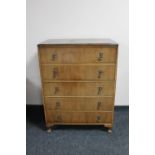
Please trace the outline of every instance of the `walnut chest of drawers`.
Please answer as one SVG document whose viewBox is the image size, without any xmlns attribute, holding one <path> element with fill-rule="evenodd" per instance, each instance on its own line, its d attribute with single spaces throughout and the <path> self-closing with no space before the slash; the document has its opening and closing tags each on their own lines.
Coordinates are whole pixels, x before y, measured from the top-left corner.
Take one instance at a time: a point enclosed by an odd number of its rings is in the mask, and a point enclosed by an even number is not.
<svg viewBox="0 0 155 155">
<path fill-rule="evenodd" d="M 38 44 L 38 50 L 40 69 L 42 85 L 42 89 L 44 110 L 46 125 L 50 132 L 52 125 L 102 125 L 108 128 L 108 131 L 111 132 L 114 116 L 114 108 L 115 90 L 116 80 L 117 58 L 117 54 L 118 44 L 111 40 L 101 39 L 83 39 L 79 40 L 75 39 L 76 40 L 48 40 L 42 43 Z"/>
</svg>

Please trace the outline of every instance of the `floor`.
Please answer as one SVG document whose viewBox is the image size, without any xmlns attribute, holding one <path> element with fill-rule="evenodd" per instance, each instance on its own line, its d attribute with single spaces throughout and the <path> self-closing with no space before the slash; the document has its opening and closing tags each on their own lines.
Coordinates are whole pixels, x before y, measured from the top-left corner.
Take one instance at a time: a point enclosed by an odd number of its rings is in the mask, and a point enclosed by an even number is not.
<svg viewBox="0 0 155 155">
<path fill-rule="evenodd" d="M 129 107 L 115 107 L 115 114 L 114 125 L 112 134 L 107 133 L 107 130 L 101 126 L 55 126 L 52 133 L 47 133 L 44 122 L 43 111 L 42 106 L 27 106 L 26 111 L 27 109 L 27 121 L 26 119 L 27 124 L 26 135 L 27 151 L 27 155 L 128 155 L 129 153 Z"/>
</svg>

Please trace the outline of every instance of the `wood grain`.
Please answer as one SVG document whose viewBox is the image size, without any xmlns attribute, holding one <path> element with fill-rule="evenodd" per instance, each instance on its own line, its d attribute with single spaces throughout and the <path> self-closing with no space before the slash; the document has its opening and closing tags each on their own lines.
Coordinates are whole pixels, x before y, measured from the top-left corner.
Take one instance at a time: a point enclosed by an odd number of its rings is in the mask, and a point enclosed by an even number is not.
<svg viewBox="0 0 155 155">
<path fill-rule="evenodd" d="M 118 49 L 118 44 L 112 41 L 104 40 L 89 40 L 90 42 L 87 40 L 49 40 L 45 42 L 38 45 L 38 50 L 40 70 L 42 86 L 42 90 L 44 110 L 46 123 L 46 127 L 50 127 L 56 124 L 60 125 L 62 124 L 69 125 L 103 125 L 111 130 L 113 124 L 114 112 L 114 103 L 116 84 L 117 61 Z"/>
<path fill-rule="evenodd" d="M 64 123 L 72 123 L 70 124 L 75 123 L 111 123 L 112 121 L 112 112 L 59 112 L 48 110 L 46 111 L 47 113 L 48 118 L 47 122 L 50 123 L 54 124 L 59 123 L 59 124 Z"/>
<path fill-rule="evenodd" d="M 68 97 L 64 98 L 65 97 L 57 97 L 53 98 L 49 97 L 45 97 L 44 102 L 45 100 L 45 105 L 47 110 L 65 111 L 113 111 L 113 107 L 114 99 L 113 97 L 102 97 L 98 98 L 98 97 L 91 98 L 87 98 L 83 97 L 83 98 L 76 97 L 72 98 Z"/>
<path fill-rule="evenodd" d="M 40 59 L 41 63 L 45 63 L 60 64 L 66 64 L 71 63 L 69 64 L 76 63 L 78 64 L 83 63 L 115 63 L 116 61 L 116 48 L 112 47 L 86 47 L 77 46 L 75 47 L 46 47 L 48 48 L 43 47 L 39 49 Z"/>
<path fill-rule="evenodd" d="M 44 96 L 110 96 L 114 95 L 114 82 L 112 81 L 110 82 L 87 82 L 83 83 L 79 82 L 75 83 L 76 82 L 57 82 L 47 83 L 43 83 L 43 92 Z"/>
<path fill-rule="evenodd" d="M 115 76 L 115 65 L 57 65 L 54 64 L 50 65 L 42 65 L 42 77 L 44 82 L 47 82 L 51 80 L 114 80 Z"/>
</svg>

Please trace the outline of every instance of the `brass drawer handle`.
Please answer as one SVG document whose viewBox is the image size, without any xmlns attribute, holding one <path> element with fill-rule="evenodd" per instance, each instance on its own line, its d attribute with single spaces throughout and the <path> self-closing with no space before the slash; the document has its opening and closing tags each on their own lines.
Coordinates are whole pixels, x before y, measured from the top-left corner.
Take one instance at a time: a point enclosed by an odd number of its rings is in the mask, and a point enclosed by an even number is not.
<svg viewBox="0 0 155 155">
<path fill-rule="evenodd" d="M 55 109 L 55 110 L 59 110 L 61 106 L 60 102 L 56 102 Z"/>
<path fill-rule="evenodd" d="M 56 95 L 59 91 L 59 87 L 55 87 L 54 90 L 54 94 Z"/>
<path fill-rule="evenodd" d="M 58 73 L 58 68 L 53 68 L 53 78 L 56 79 L 54 78 L 58 77 L 59 71 Z"/>
<path fill-rule="evenodd" d="M 98 57 L 98 61 L 103 61 L 103 52 L 100 52 Z"/>
<path fill-rule="evenodd" d="M 53 53 L 51 59 L 53 61 L 55 61 L 57 58 L 57 54 L 55 53 Z"/>
<path fill-rule="evenodd" d="M 99 70 L 98 73 L 98 78 L 102 78 L 100 77 L 102 76 L 104 72 L 101 70 Z"/>
<path fill-rule="evenodd" d="M 103 90 L 103 87 L 98 87 L 98 93 L 96 94 L 100 95 Z"/>
<path fill-rule="evenodd" d="M 98 115 L 96 118 L 97 123 L 98 122 L 101 121 L 101 116 Z"/>
<path fill-rule="evenodd" d="M 55 119 L 55 122 L 62 122 L 62 117 L 59 115 L 57 115 Z"/>
<path fill-rule="evenodd" d="M 97 105 L 97 110 L 100 110 L 101 106 L 101 102 L 98 102 Z"/>
</svg>

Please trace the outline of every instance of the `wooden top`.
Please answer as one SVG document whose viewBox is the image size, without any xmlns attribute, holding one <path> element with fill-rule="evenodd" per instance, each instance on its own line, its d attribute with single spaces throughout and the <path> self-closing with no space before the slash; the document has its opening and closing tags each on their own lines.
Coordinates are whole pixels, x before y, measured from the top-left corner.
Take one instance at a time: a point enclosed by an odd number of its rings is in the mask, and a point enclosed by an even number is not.
<svg viewBox="0 0 155 155">
<path fill-rule="evenodd" d="M 110 39 L 51 39 L 47 40 L 38 44 L 38 48 L 39 47 L 50 45 L 106 45 L 110 46 L 108 45 L 112 46 L 110 45 L 114 46 L 118 46 L 118 44 L 114 41 Z"/>
</svg>

